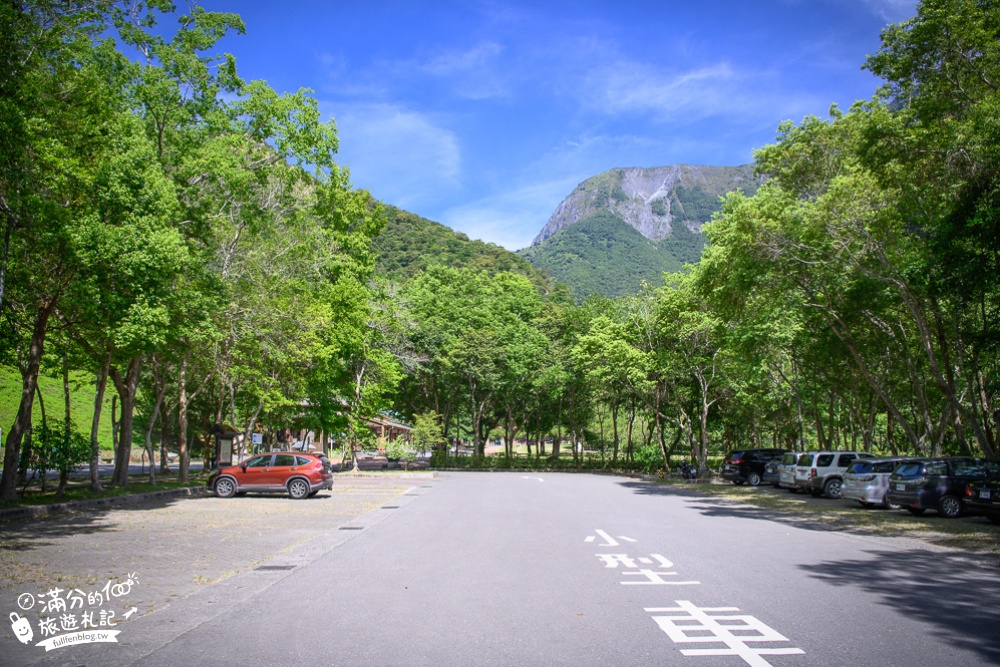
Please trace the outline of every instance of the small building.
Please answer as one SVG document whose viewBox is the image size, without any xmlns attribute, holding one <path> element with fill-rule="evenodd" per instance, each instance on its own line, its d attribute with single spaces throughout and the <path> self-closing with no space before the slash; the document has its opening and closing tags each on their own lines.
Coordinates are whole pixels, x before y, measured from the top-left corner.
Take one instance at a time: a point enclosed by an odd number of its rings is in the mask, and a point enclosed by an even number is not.
<svg viewBox="0 0 1000 667">
<path fill-rule="evenodd" d="M 215 438 L 214 456 L 211 461 L 206 461 L 206 468 L 211 469 L 218 467 L 232 465 L 235 451 L 241 444 L 244 437 L 242 433 L 230 430 L 219 424 L 215 424 L 207 433 Z"/>
<path fill-rule="evenodd" d="M 402 438 L 407 440 L 413 427 L 390 419 L 383 415 L 379 415 L 365 419 L 366 423 L 376 434 L 378 438 L 380 448 L 384 447 L 384 445 Z"/>
</svg>

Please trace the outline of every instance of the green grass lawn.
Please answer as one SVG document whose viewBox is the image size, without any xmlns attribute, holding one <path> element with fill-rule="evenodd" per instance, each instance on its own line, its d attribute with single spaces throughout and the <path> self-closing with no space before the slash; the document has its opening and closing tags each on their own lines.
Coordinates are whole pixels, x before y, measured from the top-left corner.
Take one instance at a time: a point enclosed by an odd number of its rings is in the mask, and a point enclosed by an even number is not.
<svg viewBox="0 0 1000 667">
<path fill-rule="evenodd" d="M 95 378 L 91 373 L 73 372 L 70 376 L 70 387 L 71 417 L 78 431 L 89 437 L 94 412 Z M 20 373 L 16 368 L 0 365 L 0 426 L 3 430 L 4 438 L 14 422 L 20 403 L 22 382 Z M 47 417 L 62 420 L 64 413 L 63 385 L 61 377 L 51 377 L 42 375 L 38 378 Z M 112 451 L 111 408 L 111 399 L 115 389 L 109 381 L 102 410 L 101 422 L 99 426 L 99 441 L 103 450 Z M 33 422 L 40 423 L 41 418 L 41 407 L 36 397 L 33 408 Z"/>
</svg>

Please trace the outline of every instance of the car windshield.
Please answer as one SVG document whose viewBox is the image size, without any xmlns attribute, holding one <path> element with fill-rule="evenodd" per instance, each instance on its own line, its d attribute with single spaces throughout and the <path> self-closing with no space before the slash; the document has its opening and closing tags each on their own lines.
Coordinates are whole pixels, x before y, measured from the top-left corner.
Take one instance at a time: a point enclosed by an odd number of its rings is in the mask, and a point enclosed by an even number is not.
<svg viewBox="0 0 1000 667">
<path fill-rule="evenodd" d="M 891 473 L 899 462 L 897 461 L 880 461 L 878 462 L 870 463 L 872 472 L 877 473 Z M 856 465 L 861 462 L 857 462 L 853 465 Z"/>
<path fill-rule="evenodd" d="M 854 461 L 847 470 L 848 473 L 857 474 L 866 474 L 872 471 L 873 465 L 871 461 Z"/>
<path fill-rule="evenodd" d="M 797 465 L 802 466 L 808 466 L 812 465 L 813 458 L 813 454 L 802 454 L 797 461 Z"/>
<path fill-rule="evenodd" d="M 922 474 L 924 469 L 924 466 L 922 462 L 913 462 L 909 463 L 902 463 L 895 470 L 894 475 L 900 477 L 916 477 Z"/>
</svg>

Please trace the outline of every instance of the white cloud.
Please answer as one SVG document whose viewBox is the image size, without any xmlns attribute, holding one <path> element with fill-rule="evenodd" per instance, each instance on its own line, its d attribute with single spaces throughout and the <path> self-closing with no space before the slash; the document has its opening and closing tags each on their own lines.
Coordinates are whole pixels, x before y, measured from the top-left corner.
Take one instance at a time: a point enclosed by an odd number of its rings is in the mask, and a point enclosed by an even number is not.
<svg viewBox="0 0 1000 667">
<path fill-rule="evenodd" d="M 722 110 L 721 102 L 730 95 L 737 82 L 733 69 L 726 63 L 720 63 L 685 72 L 663 73 L 645 64 L 632 62 L 621 62 L 590 72 L 587 77 L 588 88 L 600 110 L 614 114 L 626 112 L 652 112 L 668 118 L 674 118 L 682 114 L 713 115 Z"/>
<path fill-rule="evenodd" d="M 498 244 L 512 251 L 527 247 L 538 233 L 558 204 L 568 195 L 581 179 L 576 176 L 536 183 L 517 188 L 493 193 L 475 201 L 446 210 L 443 215 L 442 223 L 473 238 Z"/>
<path fill-rule="evenodd" d="M 750 127 L 762 124 L 774 125 L 786 118 L 796 118 L 829 105 L 829 100 L 821 100 L 810 94 L 793 93 L 783 89 L 780 83 L 782 76 L 779 72 L 741 70 L 726 62 L 717 62 L 682 71 L 672 71 L 639 62 L 621 60 L 589 71 L 582 89 L 581 104 L 592 111 L 608 116 L 643 115 L 659 123 L 689 124 L 712 118 L 723 118 L 734 124 Z"/>
<path fill-rule="evenodd" d="M 487 41 L 465 50 L 450 51 L 437 54 L 427 62 L 415 66 L 418 71 L 447 81 L 456 95 L 470 99 L 479 100 L 508 96 L 508 84 L 499 61 L 504 49 L 498 42 Z"/>
<path fill-rule="evenodd" d="M 862 0 L 862 3 L 871 11 L 885 21 L 897 22 L 905 20 L 915 15 L 917 2 L 914 0 Z"/>
<path fill-rule="evenodd" d="M 435 57 L 423 66 L 424 70 L 432 74 L 444 76 L 478 70 L 491 64 L 502 51 L 502 47 L 497 42 L 487 41 L 467 50 L 445 52 Z"/>
<path fill-rule="evenodd" d="M 323 104 L 324 112 L 333 112 L 341 140 L 340 161 L 351 169 L 351 179 L 355 186 L 369 189 L 377 198 L 405 208 L 417 206 L 436 199 L 441 194 L 454 191 L 461 185 L 461 152 L 458 139 L 454 133 L 436 123 L 430 116 L 391 104 L 367 103 L 340 105 Z"/>
</svg>

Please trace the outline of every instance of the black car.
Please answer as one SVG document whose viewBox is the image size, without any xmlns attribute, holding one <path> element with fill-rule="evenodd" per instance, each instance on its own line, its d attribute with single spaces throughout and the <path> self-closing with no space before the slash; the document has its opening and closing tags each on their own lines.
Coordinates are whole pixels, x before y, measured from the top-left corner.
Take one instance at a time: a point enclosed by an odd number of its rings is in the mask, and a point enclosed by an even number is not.
<svg viewBox="0 0 1000 667">
<path fill-rule="evenodd" d="M 748 449 L 733 451 L 725 458 L 722 471 L 723 478 L 739 485 L 746 483 L 753 487 L 761 483 L 765 466 L 773 459 L 784 455 L 786 451 L 782 449 Z"/>
<path fill-rule="evenodd" d="M 935 509 L 943 517 L 954 518 L 964 514 L 967 485 L 974 481 L 986 479 L 991 474 L 984 460 L 971 457 L 949 457 L 918 460 L 901 463 L 890 476 L 887 497 L 889 503 L 898 504 L 914 515 L 921 515 L 928 509 Z"/>
<path fill-rule="evenodd" d="M 1000 524 L 1000 474 L 995 474 L 988 479 L 969 482 L 966 492 L 965 500 L 967 511 L 971 514 L 984 516 L 995 524 Z"/>
</svg>

